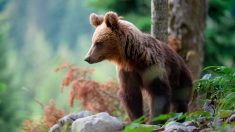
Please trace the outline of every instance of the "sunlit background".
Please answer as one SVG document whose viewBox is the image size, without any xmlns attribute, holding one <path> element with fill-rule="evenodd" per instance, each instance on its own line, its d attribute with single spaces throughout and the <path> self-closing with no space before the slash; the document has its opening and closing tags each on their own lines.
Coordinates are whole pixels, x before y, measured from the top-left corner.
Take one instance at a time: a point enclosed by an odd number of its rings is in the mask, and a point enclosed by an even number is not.
<svg viewBox="0 0 235 132">
<path fill-rule="evenodd" d="M 9 131 L 19 130 L 23 120 L 27 118 L 36 119 L 40 118 L 43 110 L 39 103 L 45 104 L 52 98 L 58 107 L 69 112 L 80 110 L 77 102 L 74 108 L 70 108 L 67 98 L 68 92 L 66 89 L 62 92 L 60 90 L 60 84 L 62 79 L 63 73 L 56 73 L 53 69 L 64 63 L 73 64 L 80 67 L 91 67 L 95 69 L 92 78 L 100 82 L 104 82 L 108 80 L 116 80 L 116 76 L 115 67 L 111 64 L 107 62 L 92 65 L 88 65 L 83 59 L 91 43 L 91 38 L 93 30 L 89 23 L 89 14 L 92 12 L 102 14 L 110 10 L 116 11 L 126 19 L 132 22 L 136 25 L 143 31 L 150 32 L 150 0 L 105 0 L 101 1 L 95 0 L 4 0 L 0 0 L 0 128 Z M 235 5 L 233 0 L 209 0 L 209 16 L 207 20 L 207 27 L 205 33 L 205 42 L 204 51 L 205 59 L 204 66 L 213 65 L 224 65 L 230 67 L 235 67 Z"/>
</svg>

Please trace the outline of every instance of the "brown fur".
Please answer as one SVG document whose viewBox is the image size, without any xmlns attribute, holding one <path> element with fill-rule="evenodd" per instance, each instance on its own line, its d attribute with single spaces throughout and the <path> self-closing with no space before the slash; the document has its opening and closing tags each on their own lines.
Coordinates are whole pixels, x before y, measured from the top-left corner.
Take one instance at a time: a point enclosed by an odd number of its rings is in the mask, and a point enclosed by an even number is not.
<svg viewBox="0 0 235 132">
<path fill-rule="evenodd" d="M 95 27 L 99 25 L 103 22 L 103 16 L 95 15 L 97 14 L 93 13 L 90 15 L 90 24 Z"/>
<path fill-rule="evenodd" d="M 120 20 L 117 14 L 113 12 L 107 12 L 104 17 L 104 22 L 100 23 L 100 25 L 95 25 L 100 22 L 91 22 L 96 29 L 93 35 L 92 42 L 92 46 L 89 51 L 85 60 L 90 63 L 96 63 L 106 59 L 114 63 L 117 67 L 119 78 L 119 82 L 121 87 L 120 94 L 121 99 L 131 120 L 138 118 L 143 115 L 143 103 L 141 90 L 145 89 L 150 96 L 150 109 L 151 117 L 154 117 L 160 114 L 168 113 L 171 109 L 176 112 L 187 112 L 189 102 L 191 97 L 192 87 L 192 79 L 189 71 L 181 57 L 167 45 L 155 39 L 149 35 L 143 33 L 132 24 L 124 20 Z M 98 20 L 98 18 L 92 18 L 97 16 L 91 14 L 91 20 Z"/>
</svg>

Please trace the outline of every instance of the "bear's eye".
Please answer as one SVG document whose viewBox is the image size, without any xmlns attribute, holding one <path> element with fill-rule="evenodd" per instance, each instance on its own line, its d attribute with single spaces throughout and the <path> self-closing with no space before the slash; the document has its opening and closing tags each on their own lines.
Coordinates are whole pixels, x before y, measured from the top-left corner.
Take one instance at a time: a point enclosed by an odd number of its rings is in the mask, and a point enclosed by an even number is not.
<svg viewBox="0 0 235 132">
<path fill-rule="evenodd" d="M 102 48 L 102 43 L 100 42 L 96 42 L 95 45 L 98 49 Z"/>
</svg>

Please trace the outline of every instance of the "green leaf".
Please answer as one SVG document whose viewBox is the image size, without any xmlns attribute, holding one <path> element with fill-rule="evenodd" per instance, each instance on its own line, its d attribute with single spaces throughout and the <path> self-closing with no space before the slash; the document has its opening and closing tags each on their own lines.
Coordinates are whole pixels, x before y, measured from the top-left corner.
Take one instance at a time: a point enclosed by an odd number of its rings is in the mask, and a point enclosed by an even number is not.
<svg viewBox="0 0 235 132">
<path fill-rule="evenodd" d="M 229 117 L 232 113 L 234 111 L 230 110 L 220 110 L 218 114 L 219 118 L 223 118 L 221 119 Z"/>
<path fill-rule="evenodd" d="M 142 116 L 132 122 L 133 123 L 143 123 L 144 121 L 145 116 Z"/>
<path fill-rule="evenodd" d="M 170 118 L 170 115 L 168 114 L 162 114 L 158 116 L 153 118 L 152 121 L 164 121 Z"/>
<path fill-rule="evenodd" d="M 154 130 L 154 126 L 142 126 L 141 124 L 133 123 L 132 124 L 126 127 L 125 128 L 123 131 L 124 132 L 152 132 Z"/>
<path fill-rule="evenodd" d="M 174 113 L 172 117 L 171 118 L 171 119 L 176 120 L 180 120 L 186 118 L 186 114 L 182 113 Z"/>
</svg>

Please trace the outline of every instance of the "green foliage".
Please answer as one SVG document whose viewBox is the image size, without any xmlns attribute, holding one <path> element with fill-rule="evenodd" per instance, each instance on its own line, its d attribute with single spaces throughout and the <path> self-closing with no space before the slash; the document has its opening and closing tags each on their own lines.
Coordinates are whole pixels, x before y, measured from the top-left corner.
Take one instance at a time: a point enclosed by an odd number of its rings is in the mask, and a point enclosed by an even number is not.
<svg viewBox="0 0 235 132">
<path fill-rule="evenodd" d="M 5 35 L 4 36 L 3 31 L 0 30 L 0 125 L 1 131 L 15 131 L 20 124 L 21 119 L 22 121 L 22 116 L 21 116 L 18 108 L 19 106 L 19 99 L 17 95 L 17 93 L 18 91 L 11 85 L 12 81 L 12 76 L 13 75 L 9 74 L 8 61 L 9 49 L 8 42 Z"/>
<path fill-rule="evenodd" d="M 20 48 L 28 41 L 26 37 L 27 31 L 30 27 L 28 27 L 32 25 L 41 30 L 42 30 L 45 37 L 51 44 L 54 48 L 58 48 L 61 43 L 65 43 L 71 47 L 75 48 L 77 41 L 77 37 L 86 34 L 90 34 L 92 29 L 89 23 L 89 9 L 84 6 L 83 0 L 71 0 L 67 1 L 63 0 L 55 0 L 57 1 L 51 0 L 11 0 L 9 3 L 11 9 L 5 10 L 10 18 L 8 22 L 11 26 L 9 30 L 11 39 L 16 47 Z"/>
<path fill-rule="evenodd" d="M 206 99 L 213 100 L 217 103 L 217 108 L 220 109 L 234 109 L 235 95 L 235 70 L 233 69 L 222 66 L 211 66 L 206 68 L 205 67 L 204 72 L 208 74 L 205 74 L 200 80 L 196 81 L 194 85 L 195 87 L 195 94 L 198 95 L 205 95 Z"/>
<path fill-rule="evenodd" d="M 162 114 L 158 116 L 153 118 L 151 121 L 166 121 L 167 124 L 169 121 L 177 121 L 184 120 L 186 118 L 186 114 L 182 113 L 173 113 L 171 112 L 167 114 Z"/>
<path fill-rule="evenodd" d="M 150 8 L 150 1 L 148 0 L 124 0 L 126 1 L 120 0 L 105 0 L 101 2 L 98 0 L 88 0 L 88 5 L 97 9 L 104 13 L 105 12 L 110 11 L 114 11 L 118 13 L 119 15 L 123 16 L 125 20 L 128 20 L 134 23 L 135 23 L 135 25 L 143 31 L 146 32 L 150 32 L 150 15 L 151 17 Z"/>
<path fill-rule="evenodd" d="M 154 128 L 154 126 L 144 126 L 138 123 L 133 123 L 127 127 L 122 131 L 125 132 L 153 132 Z"/>
<path fill-rule="evenodd" d="M 101 2 L 98 0 L 89 0 L 88 3 L 91 6 L 97 9 L 113 10 L 123 15 L 125 14 L 125 15 L 130 13 L 134 13 L 140 15 L 144 15 L 148 13 L 150 14 L 150 1 L 148 0 L 115 0 L 105 0 Z"/>
<path fill-rule="evenodd" d="M 156 129 L 161 129 L 160 126 L 156 125 L 143 125 L 144 123 L 144 117 L 140 117 L 140 118 L 134 121 L 129 125 L 125 127 L 124 132 L 151 132 L 155 130 Z M 169 123 L 171 121 L 180 121 L 186 119 L 187 116 L 187 119 L 189 114 L 185 113 L 173 113 L 171 112 L 167 114 L 162 114 L 158 116 L 153 118 L 151 121 L 166 121 L 165 124 Z"/>
<path fill-rule="evenodd" d="M 143 31 L 148 32 L 150 31 L 150 15 L 138 16 L 134 13 L 130 13 L 128 14 L 123 18 L 125 19 L 132 22 L 135 22 L 135 25 L 140 29 Z"/>
<path fill-rule="evenodd" d="M 144 116 L 143 116 L 137 119 L 127 126 L 125 128 L 123 131 L 124 132 L 152 132 L 154 130 L 154 126 L 144 126 L 140 124 L 144 122 Z"/>
<path fill-rule="evenodd" d="M 204 47 L 205 53 L 205 59 L 204 64 L 205 66 L 214 65 L 222 65 L 226 66 L 231 67 L 235 66 L 234 59 L 235 61 L 235 56 L 234 52 L 235 48 L 235 31 L 234 33 L 235 27 L 235 18 L 232 16 L 231 11 L 233 7 L 235 4 L 234 0 L 225 0 L 227 1 L 219 0 L 209 0 L 209 5 L 207 23 L 207 27 L 205 33 L 205 43 Z"/>
<path fill-rule="evenodd" d="M 194 121 L 198 119 L 199 118 L 204 117 L 208 120 L 211 120 L 212 118 L 210 113 L 208 112 L 202 111 L 198 110 L 200 111 L 190 112 L 192 113 L 187 113 L 186 120 L 187 121 Z"/>
</svg>

